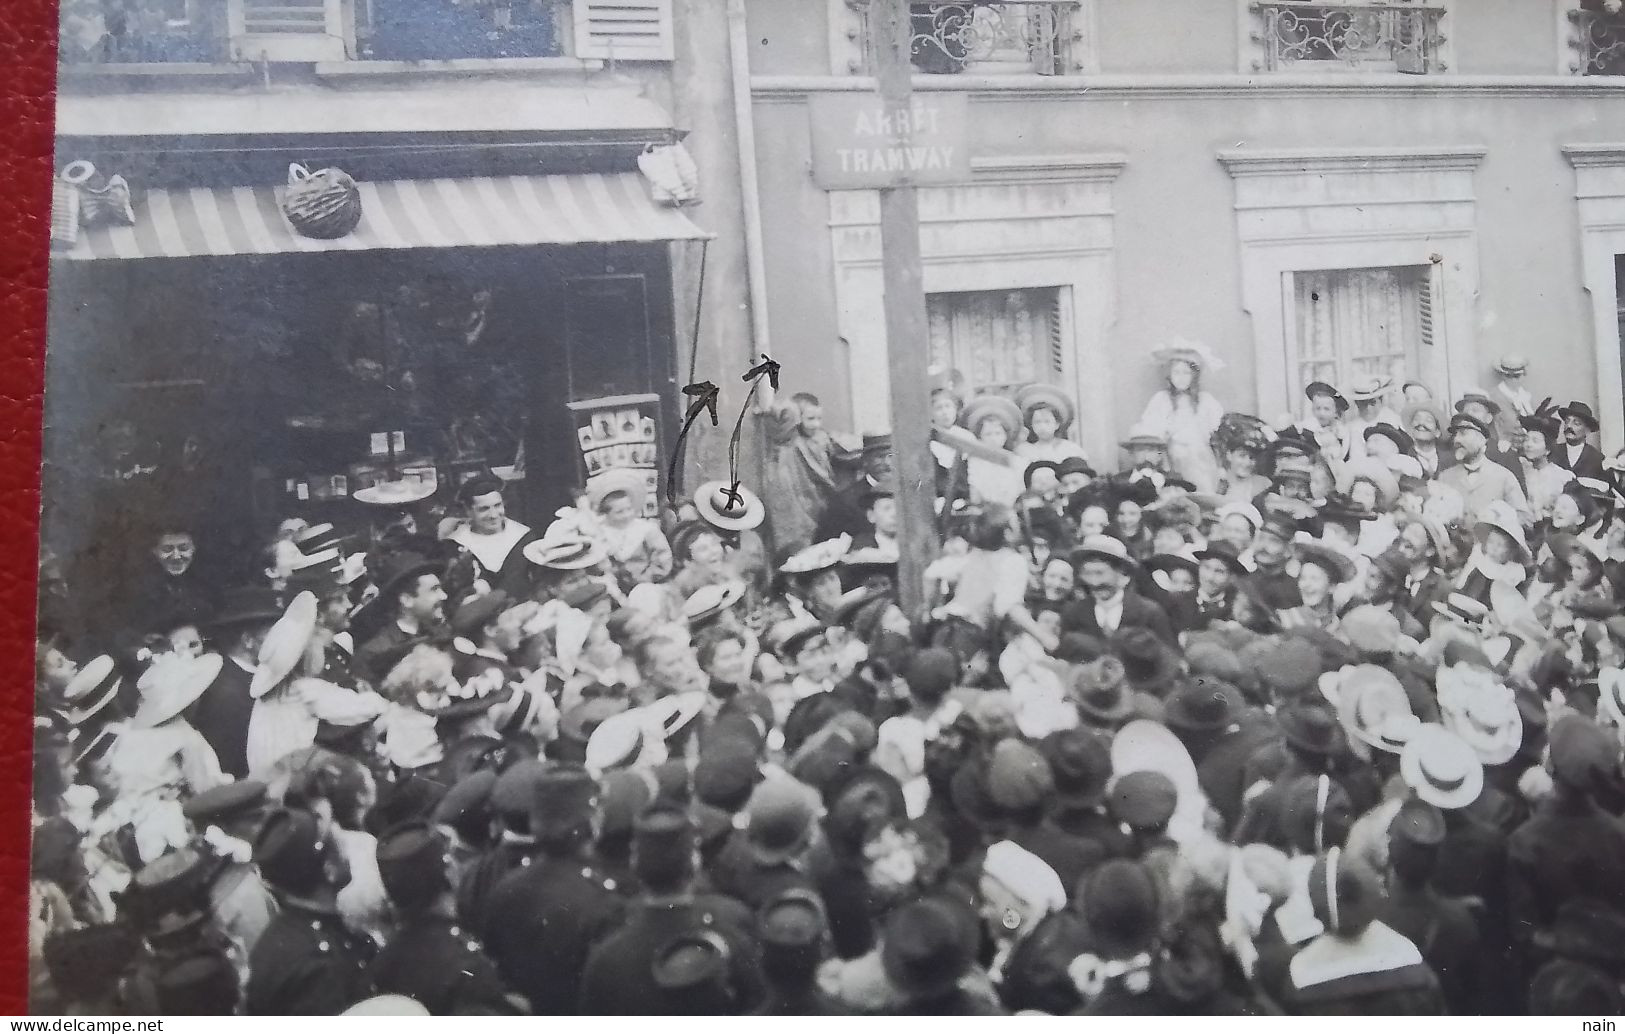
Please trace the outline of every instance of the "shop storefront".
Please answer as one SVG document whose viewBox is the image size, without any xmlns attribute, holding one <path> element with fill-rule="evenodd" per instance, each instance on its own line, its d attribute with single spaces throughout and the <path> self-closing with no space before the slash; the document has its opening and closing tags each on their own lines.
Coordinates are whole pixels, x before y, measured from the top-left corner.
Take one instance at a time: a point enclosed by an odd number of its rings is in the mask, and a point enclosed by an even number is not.
<svg viewBox="0 0 1625 1034">
<path fill-rule="evenodd" d="M 49 543 L 59 556 L 105 570 L 110 548 L 142 545 L 153 522 L 186 521 L 223 579 L 248 577 L 277 521 L 294 515 L 362 534 L 379 511 L 366 503 L 381 483 L 421 485 L 429 510 L 451 498 L 460 480 L 485 469 L 509 479 L 509 513 L 538 527 L 592 475 L 615 466 L 636 468 L 658 489 L 677 425 L 679 340 L 674 314 L 697 303 L 673 299 L 672 268 L 682 249 L 703 249 L 705 234 L 680 212 L 656 205 L 637 172 L 584 173 L 361 181 L 361 221 L 351 233 L 325 240 L 298 234 L 281 209 L 286 188 L 258 185 L 167 186 L 138 194 L 133 225 L 90 225 L 56 253 L 52 300 L 73 299 L 52 312 L 46 494 L 65 509 L 47 524 L 65 539 Z"/>
</svg>

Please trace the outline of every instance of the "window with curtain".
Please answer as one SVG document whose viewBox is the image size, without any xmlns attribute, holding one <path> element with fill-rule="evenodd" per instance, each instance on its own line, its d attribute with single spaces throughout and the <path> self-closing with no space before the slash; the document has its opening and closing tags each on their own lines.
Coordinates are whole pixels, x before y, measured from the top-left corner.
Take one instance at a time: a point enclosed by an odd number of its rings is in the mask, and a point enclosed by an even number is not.
<svg viewBox="0 0 1625 1034">
<path fill-rule="evenodd" d="M 1400 384 L 1418 371 L 1421 349 L 1432 344 L 1432 302 L 1428 267 L 1382 268 L 1297 272 L 1293 276 L 1295 341 L 1288 344 L 1296 353 L 1289 356 L 1299 389 L 1314 381 L 1324 381 L 1345 390 L 1355 380 L 1369 376 L 1390 376 Z"/>
<path fill-rule="evenodd" d="M 954 371 L 952 379 L 964 398 L 986 393 L 1012 394 L 1021 386 L 1032 382 L 1060 383 L 1064 368 L 1059 288 L 1033 288 L 1012 290 L 943 293 L 927 295 L 930 359 L 932 366 Z"/>
</svg>

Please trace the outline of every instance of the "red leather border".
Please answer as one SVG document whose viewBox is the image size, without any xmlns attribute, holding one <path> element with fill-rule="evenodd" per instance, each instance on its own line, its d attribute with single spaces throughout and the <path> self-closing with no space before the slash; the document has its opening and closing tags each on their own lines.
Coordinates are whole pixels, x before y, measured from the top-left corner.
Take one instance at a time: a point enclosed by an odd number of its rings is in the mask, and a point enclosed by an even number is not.
<svg viewBox="0 0 1625 1034">
<path fill-rule="evenodd" d="M 0 128 L 7 136 L 0 152 L 0 379 L 0 559 L 0 903 L 0 1015 L 26 1013 L 27 963 L 26 931 L 32 731 L 32 657 L 36 605 L 38 506 L 41 419 L 57 29 L 56 0 L 6 0 L 0 23 Z"/>
</svg>

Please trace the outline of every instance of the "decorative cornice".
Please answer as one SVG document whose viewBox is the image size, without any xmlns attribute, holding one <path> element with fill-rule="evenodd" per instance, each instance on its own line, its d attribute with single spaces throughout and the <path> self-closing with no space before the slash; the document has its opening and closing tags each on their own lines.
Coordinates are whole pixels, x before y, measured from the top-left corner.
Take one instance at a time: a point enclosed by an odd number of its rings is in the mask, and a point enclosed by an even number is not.
<svg viewBox="0 0 1625 1034">
<path fill-rule="evenodd" d="M 971 161 L 973 180 L 989 182 L 1076 182 L 1081 181 L 1110 182 L 1116 179 L 1128 162 L 1127 156 L 1120 153 L 1083 153 L 1075 154 L 972 156 Z"/>
<path fill-rule="evenodd" d="M 1480 146 L 1441 146 L 1434 147 L 1280 150 L 1255 151 L 1231 150 L 1219 152 L 1217 158 L 1233 176 L 1299 175 L 1305 173 L 1347 172 L 1352 173 L 1430 170 L 1473 171 L 1487 154 L 1487 148 Z"/>
<path fill-rule="evenodd" d="M 1562 151 L 1574 169 L 1585 168 L 1625 166 L 1625 143 L 1586 143 L 1562 145 Z"/>
<path fill-rule="evenodd" d="M 1625 76 L 1561 76 L 1557 75 L 1473 76 L 1367 73 L 1330 75 L 1268 74 L 1039 76 L 1035 75 L 916 75 L 912 87 L 919 92 L 967 92 L 980 99 L 1093 99 L 1109 101 L 1140 99 L 1203 99 L 1217 97 L 1277 98 L 1287 99 L 1338 96 L 1401 97 L 1473 95 L 1503 97 L 1625 97 Z M 752 96 L 759 102 L 796 102 L 811 94 L 834 92 L 874 92 L 877 81 L 866 76 L 762 76 L 751 77 Z"/>
</svg>

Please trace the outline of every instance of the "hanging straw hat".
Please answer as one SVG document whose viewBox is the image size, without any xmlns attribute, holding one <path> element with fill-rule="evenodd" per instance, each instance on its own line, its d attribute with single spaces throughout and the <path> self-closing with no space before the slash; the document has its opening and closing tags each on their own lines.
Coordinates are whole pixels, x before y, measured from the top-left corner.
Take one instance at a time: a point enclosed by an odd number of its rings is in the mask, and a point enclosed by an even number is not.
<svg viewBox="0 0 1625 1034">
<path fill-rule="evenodd" d="M 724 480 L 714 480 L 701 485 L 695 492 L 694 504 L 702 519 L 711 526 L 726 531 L 734 532 L 753 529 L 761 525 L 765 518 L 765 506 L 758 495 L 742 485 L 734 485 Z"/>
</svg>

